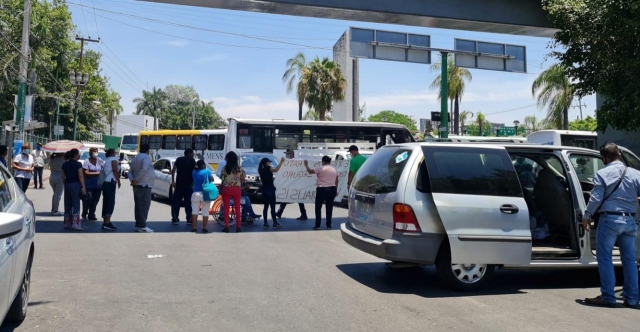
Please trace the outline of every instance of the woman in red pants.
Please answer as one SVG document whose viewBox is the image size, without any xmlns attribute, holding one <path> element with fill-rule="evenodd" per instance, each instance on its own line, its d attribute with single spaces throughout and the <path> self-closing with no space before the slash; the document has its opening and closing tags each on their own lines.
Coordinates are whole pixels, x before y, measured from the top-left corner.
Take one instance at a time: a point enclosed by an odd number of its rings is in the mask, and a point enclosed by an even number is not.
<svg viewBox="0 0 640 332">
<path fill-rule="evenodd" d="M 222 187 L 223 207 L 229 207 L 230 199 L 233 198 L 235 207 L 236 215 L 239 215 L 241 198 L 241 188 L 244 187 L 245 181 L 245 171 L 239 166 L 238 159 L 238 155 L 232 151 L 227 154 L 225 158 L 227 162 L 222 171 Z M 225 225 L 223 232 L 228 233 L 229 229 L 230 209 L 226 208 L 224 211 L 224 219 Z M 241 232 L 241 222 L 236 222 L 236 232 Z"/>
</svg>

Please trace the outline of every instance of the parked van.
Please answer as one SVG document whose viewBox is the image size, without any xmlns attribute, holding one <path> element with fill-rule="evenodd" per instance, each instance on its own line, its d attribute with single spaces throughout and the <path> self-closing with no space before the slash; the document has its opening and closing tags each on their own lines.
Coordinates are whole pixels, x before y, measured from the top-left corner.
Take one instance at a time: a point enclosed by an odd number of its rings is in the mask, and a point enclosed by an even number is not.
<svg viewBox="0 0 640 332">
<path fill-rule="evenodd" d="M 590 149 L 598 149 L 597 144 L 597 132 L 581 131 L 557 130 L 542 130 L 540 131 L 534 132 L 527 136 L 527 142 L 546 145 L 555 145 L 579 147 Z"/>
<path fill-rule="evenodd" d="M 372 155 L 355 176 L 349 196 L 349 220 L 340 226 L 343 240 L 355 248 L 389 261 L 422 265 L 435 265 L 439 276 L 448 286 L 460 290 L 474 291 L 486 286 L 491 279 L 495 268 L 541 268 L 596 267 L 595 247 L 595 231 L 587 232 L 583 229 L 581 221 L 589 199 L 595 173 L 604 166 L 598 151 L 583 148 L 526 144 L 444 143 L 430 143 L 426 142 L 385 146 Z M 628 150 L 623 148 L 624 162 L 631 167 L 640 169 L 640 159 Z M 622 265 L 617 247 L 613 259 L 615 265 Z"/>
</svg>

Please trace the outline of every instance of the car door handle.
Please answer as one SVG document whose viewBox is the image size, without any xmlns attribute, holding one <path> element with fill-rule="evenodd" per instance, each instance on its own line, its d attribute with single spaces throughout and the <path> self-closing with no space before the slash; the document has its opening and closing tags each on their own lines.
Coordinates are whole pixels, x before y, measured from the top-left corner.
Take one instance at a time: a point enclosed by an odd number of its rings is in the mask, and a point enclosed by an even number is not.
<svg viewBox="0 0 640 332">
<path fill-rule="evenodd" d="M 12 248 L 14 244 L 12 239 L 7 239 L 6 242 L 5 247 L 9 254 L 10 253 L 12 252 Z"/>
<path fill-rule="evenodd" d="M 519 212 L 519 208 L 517 206 L 510 204 L 505 204 L 500 207 L 500 211 L 503 213 L 508 214 L 516 214 Z"/>
</svg>

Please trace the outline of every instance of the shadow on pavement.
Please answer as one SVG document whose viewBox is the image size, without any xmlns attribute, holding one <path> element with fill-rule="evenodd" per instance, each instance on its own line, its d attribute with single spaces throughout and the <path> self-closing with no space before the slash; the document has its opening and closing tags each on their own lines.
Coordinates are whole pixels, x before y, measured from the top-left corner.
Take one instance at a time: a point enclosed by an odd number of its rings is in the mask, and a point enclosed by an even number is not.
<svg viewBox="0 0 640 332">
<path fill-rule="evenodd" d="M 493 281 L 484 289 L 478 292 L 459 292 L 448 289 L 439 279 L 434 267 L 420 267 L 397 269 L 390 268 L 385 263 L 339 264 L 337 268 L 352 279 L 380 293 L 401 294 L 411 294 L 429 298 L 521 294 L 527 294 L 526 290 L 535 289 L 556 289 L 589 288 L 600 287 L 597 269 L 536 270 L 496 270 Z M 593 294 L 585 294 L 586 298 Z"/>
</svg>

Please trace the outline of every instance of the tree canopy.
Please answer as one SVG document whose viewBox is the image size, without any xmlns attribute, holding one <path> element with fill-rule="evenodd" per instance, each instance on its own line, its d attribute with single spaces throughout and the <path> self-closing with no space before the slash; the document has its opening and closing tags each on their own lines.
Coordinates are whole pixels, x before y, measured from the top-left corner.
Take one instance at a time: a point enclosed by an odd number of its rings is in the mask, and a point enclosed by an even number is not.
<svg viewBox="0 0 640 332">
<path fill-rule="evenodd" d="M 413 120 L 410 116 L 391 110 L 384 110 L 380 112 L 369 116 L 368 119 L 369 122 L 386 122 L 404 125 L 406 127 L 414 134 L 418 131 L 415 120 Z"/>
<path fill-rule="evenodd" d="M 636 0 L 543 0 L 543 6 L 548 11 L 550 19 L 554 26 L 561 30 L 556 33 L 554 44 L 558 48 L 550 54 L 557 59 L 567 69 L 567 74 L 572 81 L 576 94 L 581 97 L 597 92 L 606 99 L 596 113 L 599 130 L 605 130 L 609 125 L 616 129 L 627 130 L 634 130 L 640 127 L 640 65 L 638 50 L 640 40 L 640 3 Z"/>
<path fill-rule="evenodd" d="M 569 130 L 588 131 L 596 131 L 597 127 L 597 123 L 596 119 L 590 116 L 588 116 L 584 119 L 578 119 L 569 123 Z"/>
</svg>

